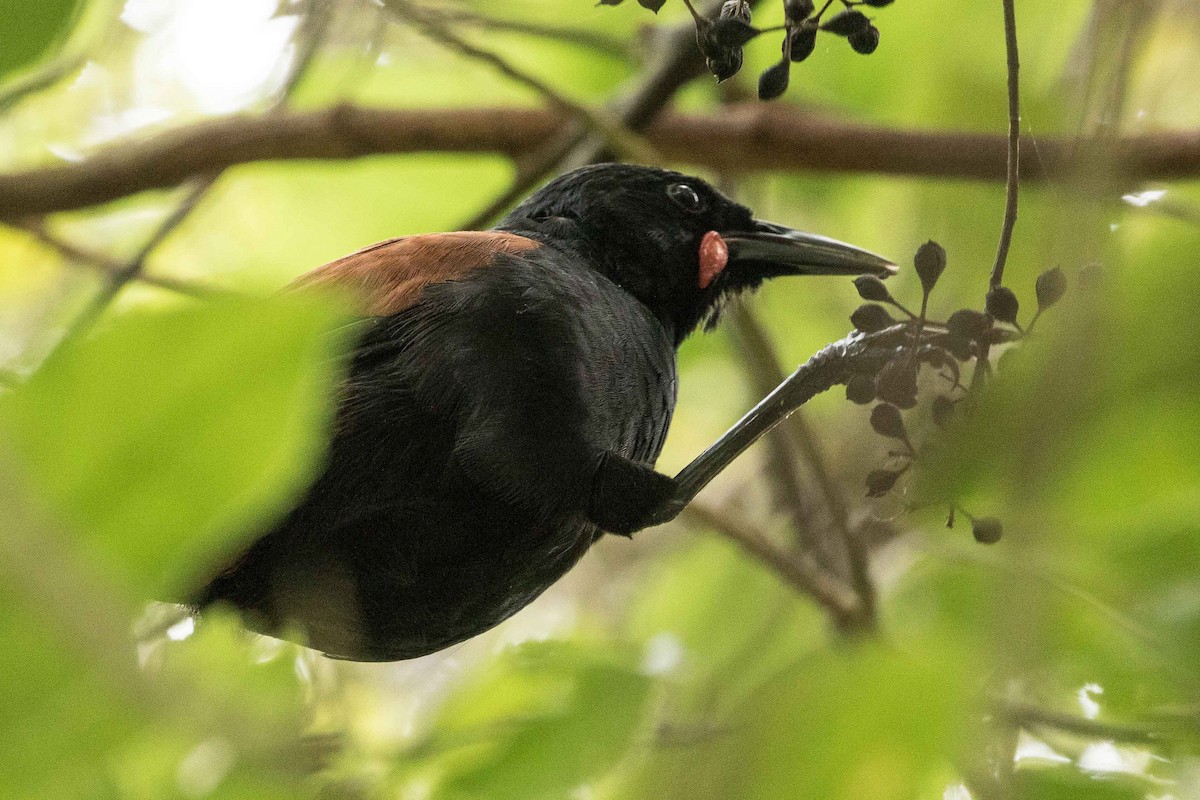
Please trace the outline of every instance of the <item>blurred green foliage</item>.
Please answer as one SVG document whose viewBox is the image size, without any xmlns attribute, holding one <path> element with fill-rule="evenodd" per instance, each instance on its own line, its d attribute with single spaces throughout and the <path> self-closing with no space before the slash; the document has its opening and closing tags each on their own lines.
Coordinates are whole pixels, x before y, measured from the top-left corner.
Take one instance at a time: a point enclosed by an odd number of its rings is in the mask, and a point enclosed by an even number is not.
<svg viewBox="0 0 1200 800">
<path fill-rule="evenodd" d="M 292 297 L 187 300 L 148 284 L 127 287 L 88 337 L 58 342 L 104 277 L 16 228 L 0 228 L 0 360 L 21 378 L 0 399 L 0 797 L 811 798 L 1191 798 L 1200 789 L 1200 342 L 1195 335 L 1194 261 L 1200 250 L 1200 186 L 1177 181 L 1161 203 L 1123 203 L 1125 187 L 1096 194 L 1071 183 L 1025 185 L 1008 280 L 1031 319 L 1035 275 L 1060 263 L 1072 282 L 1067 298 L 1001 366 L 977 413 L 950 430 L 897 496 L 866 504 L 862 476 L 886 460 L 887 443 L 870 434 L 865 412 L 830 392 L 805 410 L 856 516 L 886 520 L 901 532 L 873 555 L 881 608 L 878 640 L 846 641 L 815 606 L 728 541 L 678 525 L 599 545 L 567 579 L 499 629 L 447 653 L 399 665 L 347 665 L 246 633 L 220 615 L 193 626 L 169 607 L 152 609 L 134 641 L 128 632 L 147 598 L 178 597 L 208 564 L 289 503 L 317 464 L 345 346 L 353 333 L 339 308 Z M 325 163 L 259 163 L 231 169 L 149 260 L 150 274 L 263 297 L 309 268 L 379 238 L 456 227 L 505 187 L 514 167 L 500 157 L 424 155 Z M 284 61 L 297 6 L 182 1 L 128 4 L 81 68 L 10 106 L 0 120 L 4 170 L 78 158 L 126 136 L 148 134 L 202 119 L 221 61 L 250 72 L 250 48 L 275 46 Z M 869 123 L 998 133 L 1005 123 L 1001 4 L 901 0 L 879 15 L 880 51 L 865 59 L 829 36 L 796 72 L 784 102 Z M 760 214 L 903 258 L 930 237 L 947 247 L 951 263 L 932 300 L 939 313 L 981 304 L 1004 203 L 999 185 L 859 175 L 738 175 L 734 188 Z M 537 96 L 349 1 L 331 4 L 325 41 L 292 101 L 308 109 L 343 101 L 402 106 L 538 105 Z M 519 33 L 486 31 L 473 36 L 583 102 L 600 102 L 637 71 L 639 28 L 655 19 L 639 8 L 522 2 L 468 7 L 526 21 L 571 25 L 630 44 L 631 59 Z M 1166 125 L 1200 127 L 1200 13 L 1187 1 L 1148 3 L 1114 123 L 1131 133 Z M 1019 3 L 1026 133 L 1074 135 L 1089 116 L 1076 94 L 1090 33 L 1121 3 L 1067 0 L 1048 6 Z M 680 468 L 754 401 L 732 341 L 719 333 L 690 341 L 681 352 L 680 404 L 661 469 Z M 753 301 L 788 369 L 845 332 L 857 299 L 848 283 L 792 281 L 766 286 Z M 48 220 L 51 232 L 120 260 L 132 256 L 181 196 L 160 191 Z M 757 461 L 745 457 L 709 490 L 787 548 L 792 533 L 767 504 Z M 45 18 L 4 51 L 0 74 L 31 63 L 60 34 L 71 4 L 27 4 Z M 920 505 L 950 495 L 973 512 L 1002 518 L 1006 537 L 991 549 L 974 544 L 966 520 L 946 531 L 944 508 Z M 719 90 L 699 80 L 680 95 L 680 107 L 718 114 Z M 776 42 L 750 45 L 737 89 L 777 58 Z M 252 113 L 279 89 L 265 68 L 261 87 L 238 101 Z M 920 291 L 909 269 L 890 288 L 907 303 Z M 1085 290 L 1078 273 L 1098 261 L 1105 279 Z M 921 441 L 934 436 L 921 409 L 909 425 Z M 661 20 L 684 19 L 683 3 L 667 2 Z M 782 14 L 768 2 L 755 19 L 766 26 Z"/>
<path fill-rule="evenodd" d="M 344 346 L 346 327 L 333 336 L 337 315 L 311 301 L 220 300 L 127 318 L 87 339 L 69 342 L 47 359 L 29 382 L 2 400 L 0 432 L 36 494 L 79 534 L 79 542 L 149 597 L 168 597 L 194 575 L 197 564 L 214 563 L 228 548 L 228 541 L 282 510 L 310 477 L 320 453 L 320 433 L 327 428 L 330 402 L 338 374 L 336 356 Z"/>
<path fill-rule="evenodd" d="M 0 16 L 4 19 L 5 33 L 3 47 L 0 47 L 0 80 L 14 72 L 29 68 L 51 51 L 51 47 L 66 36 L 78 6 L 77 0 L 43 0 L 39 2 L 23 2 L 19 0 L 5 0 L 0 5 Z"/>
</svg>

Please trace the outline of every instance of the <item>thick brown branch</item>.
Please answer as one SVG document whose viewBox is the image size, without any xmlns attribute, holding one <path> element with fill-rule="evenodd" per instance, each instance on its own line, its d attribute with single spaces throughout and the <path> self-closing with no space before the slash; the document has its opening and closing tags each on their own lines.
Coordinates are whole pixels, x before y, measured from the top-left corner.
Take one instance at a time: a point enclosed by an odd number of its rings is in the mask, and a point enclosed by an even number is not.
<svg viewBox="0 0 1200 800">
<path fill-rule="evenodd" d="M 242 116 L 206 121 L 145 139 L 114 144 L 81 162 L 0 175 L 0 220 L 89 207 L 143 191 L 177 186 L 190 178 L 248 162 L 293 159 L 338 160 L 372 155 L 426 152 L 490 153 L 519 158 L 567 129 L 569 118 L 547 110 L 507 108 L 460 110 L 388 110 L 341 106 L 321 111 L 274 113 L 258 117 Z M 646 131 L 649 142 L 670 161 L 726 171 L 801 169 L 813 171 L 875 172 L 924 177 L 993 180 L 1006 178 L 1006 137 L 983 134 L 908 131 L 861 125 L 802 113 L 784 106 L 749 103 L 724 108 L 719 116 L 664 114 Z M 1126 138 L 1116 144 L 1114 171 L 1129 187 L 1148 181 L 1200 176 L 1200 130 L 1151 134 Z M 1022 179 L 1032 182 L 1070 170 L 1075 152 L 1086 158 L 1091 150 L 1086 143 L 1044 137 L 1022 151 Z"/>
</svg>

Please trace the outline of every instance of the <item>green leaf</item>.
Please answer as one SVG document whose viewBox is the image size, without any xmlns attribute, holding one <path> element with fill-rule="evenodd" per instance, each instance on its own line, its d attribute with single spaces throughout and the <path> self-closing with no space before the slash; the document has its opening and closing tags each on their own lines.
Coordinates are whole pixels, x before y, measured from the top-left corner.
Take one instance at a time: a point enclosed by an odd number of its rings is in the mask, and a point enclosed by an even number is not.
<svg viewBox="0 0 1200 800">
<path fill-rule="evenodd" d="M 532 800 L 565 797 L 571 790 L 602 777 L 626 753 L 643 727 L 653 682 L 637 670 L 632 654 L 618 655 L 565 644 L 537 643 L 512 650 L 450 701 L 435 729 L 435 737 L 469 743 L 452 753 L 447 776 L 436 796 L 448 798 L 488 797 L 492 800 Z"/>
<path fill-rule="evenodd" d="M 64 37 L 76 17 L 77 0 L 3 0 L 0 4 L 0 17 L 3 21 L 4 31 L 3 41 L 0 47 L 0 79 L 15 71 L 31 66 L 42 58 Z"/>
<path fill-rule="evenodd" d="M 0 431 L 11 444 L 31 486 L 56 516 L 71 526 L 99 562 L 116 571 L 118 577 L 162 598 L 185 588 L 219 555 L 280 511 L 313 471 L 329 415 L 344 331 L 331 333 L 342 314 L 307 298 L 288 297 L 265 300 L 226 300 L 163 312 L 125 316 L 91 338 L 63 347 L 29 382 L 0 403 Z"/>
</svg>

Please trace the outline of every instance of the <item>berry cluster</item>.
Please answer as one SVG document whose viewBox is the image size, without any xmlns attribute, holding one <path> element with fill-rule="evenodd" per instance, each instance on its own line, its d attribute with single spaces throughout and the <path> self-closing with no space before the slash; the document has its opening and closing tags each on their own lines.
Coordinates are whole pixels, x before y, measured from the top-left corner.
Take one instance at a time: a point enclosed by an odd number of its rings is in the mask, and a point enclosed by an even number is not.
<svg viewBox="0 0 1200 800">
<path fill-rule="evenodd" d="M 697 11 L 690 0 L 684 0 L 695 21 L 698 46 L 705 58 L 708 69 L 721 82 L 735 75 L 742 67 L 744 45 L 763 34 L 783 31 L 781 60 L 764 71 L 759 79 L 758 93 L 761 100 L 778 98 L 788 88 L 791 64 L 803 61 L 814 52 L 819 31 L 844 38 L 857 53 L 869 55 L 877 49 L 881 33 L 859 7 L 885 7 L 894 0 L 839 0 L 843 10 L 824 19 L 835 0 L 826 0 L 818 12 L 813 0 L 783 0 L 785 23 L 781 26 L 758 28 L 751 24 L 751 6 L 748 0 L 726 0 L 715 18 L 706 18 Z M 638 0 L 640 5 L 656 12 L 666 0 Z M 600 5 L 617 5 L 623 0 L 599 0 Z"/>
<path fill-rule="evenodd" d="M 868 302 L 855 310 L 850 318 L 856 329 L 866 335 L 894 328 L 902 342 L 881 359 L 879 368 L 852 376 L 845 387 L 848 400 L 864 405 L 880 401 L 872 410 L 870 424 L 876 432 L 898 443 L 889 454 L 889 466 L 871 471 L 865 480 L 869 497 L 885 496 L 921 456 L 923 450 L 912 442 L 902 412 L 916 407 L 918 402 L 918 376 L 927 367 L 947 388 L 934 397 L 929 408 L 935 426 L 946 428 L 968 391 L 961 380 L 960 363 L 990 355 L 990 346 L 1017 341 L 1031 332 L 1043 312 L 1059 301 L 1066 291 L 1066 278 L 1059 267 L 1041 273 L 1035 284 L 1037 311 L 1025 328 L 1018 321 L 1019 303 L 1015 293 L 1003 286 L 993 287 L 987 294 L 984 311 L 963 309 L 953 312 L 945 322 L 935 322 L 927 318 L 928 300 L 947 264 L 946 251 L 932 240 L 919 248 L 913 262 L 923 290 L 920 312 L 915 314 L 896 300 L 879 277 L 861 276 L 854 281 L 860 297 Z M 976 518 L 952 503 L 949 524 L 953 525 L 955 510 L 971 520 L 975 539 L 986 544 L 999 540 L 1003 526 L 994 518 Z M 893 319 L 887 305 L 903 313 L 905 320 Z"/>
</svg>

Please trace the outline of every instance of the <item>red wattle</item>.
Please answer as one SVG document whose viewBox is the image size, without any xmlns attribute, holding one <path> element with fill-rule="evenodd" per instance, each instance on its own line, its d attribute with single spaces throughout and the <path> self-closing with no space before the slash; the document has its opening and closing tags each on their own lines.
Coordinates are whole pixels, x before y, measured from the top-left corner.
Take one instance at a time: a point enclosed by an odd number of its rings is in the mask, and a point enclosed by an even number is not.
<svg viewBox="0 0 1200 800">
<path fill-rule="evenodd" d="M 721 235 L 715 231 L 708 231 L 702 238 L 699 250 L 699 267 L 698 284 L 701 289 L 707 288 L 712 282 L 724 269 L 728 262 L 729 254 L 728 245 Z"/>
</svg>

